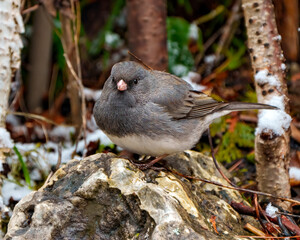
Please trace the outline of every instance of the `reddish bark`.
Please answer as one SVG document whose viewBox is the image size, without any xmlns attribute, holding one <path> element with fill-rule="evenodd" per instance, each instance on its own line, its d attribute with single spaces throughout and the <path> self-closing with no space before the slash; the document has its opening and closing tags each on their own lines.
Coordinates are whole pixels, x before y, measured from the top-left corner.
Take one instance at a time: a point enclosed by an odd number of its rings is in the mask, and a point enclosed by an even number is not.
<svg viewBox="0 0 300 240">
<path fill-rule="evenodd" d="M 166 8 L 166 0 L 127 0 L 128 18 L 128 31 L 129 48 L 131 52 L 152 68 L 158 70 L 166 70 L 168 65 L 167 56 L 167 43 L 166 20 L 167 13 Z"/>
<path fill-rule="evenodd" d="M 287 60 L 293 61 L 297 61 L 299 57 L 299 40 L 298 33 L 299 21 L 299 17 L 298 0 L 273 0 L 275 8 L 276 20 L 278 28 L 279 33 L 282 37 L 281 45 L 285 56 Z"/>
</svg>

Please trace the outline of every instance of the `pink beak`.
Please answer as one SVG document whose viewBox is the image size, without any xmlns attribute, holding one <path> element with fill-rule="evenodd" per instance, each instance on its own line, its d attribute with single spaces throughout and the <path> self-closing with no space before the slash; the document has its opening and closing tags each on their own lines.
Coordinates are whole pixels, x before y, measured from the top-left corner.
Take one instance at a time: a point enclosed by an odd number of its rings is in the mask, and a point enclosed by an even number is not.
<svg viewBox="0 0 300 240">
<path fill-rule="evenodd" d="M 117 89 L 120 91 L 124 91 L 127 90 L 127 85 L 123 79 L 119 80 L 121 81 L 118 81 L 117 85 Z"/>
</svg>

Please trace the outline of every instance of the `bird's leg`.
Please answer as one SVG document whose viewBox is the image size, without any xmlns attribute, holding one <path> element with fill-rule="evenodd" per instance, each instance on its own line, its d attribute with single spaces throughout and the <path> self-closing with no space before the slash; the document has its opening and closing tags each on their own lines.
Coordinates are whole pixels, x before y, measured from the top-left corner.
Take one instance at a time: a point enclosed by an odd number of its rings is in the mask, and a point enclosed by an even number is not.
<svg viewBox="0 0 300 240">
<path fill-rule="evenodd" d="M 140 163 L 132 162 L 135 166 L 141 170 L 145 170 L 151 168 L 155 170 L 155 169 L 159 169 L 160 168 L 153 167 L 153 165 L 162 159 L 169 155 L 170 154 L 165 154 L 163 155 L 158 157 L 151 161 L 147 163 Z"/>
<path fill-rule="evenodd" d="M 133 153 L 126 150 L 124 150 L 119 153 L 119 157 L 129 159 L 130 160 L 134 158 L 134 157 Z"/>
</svg>

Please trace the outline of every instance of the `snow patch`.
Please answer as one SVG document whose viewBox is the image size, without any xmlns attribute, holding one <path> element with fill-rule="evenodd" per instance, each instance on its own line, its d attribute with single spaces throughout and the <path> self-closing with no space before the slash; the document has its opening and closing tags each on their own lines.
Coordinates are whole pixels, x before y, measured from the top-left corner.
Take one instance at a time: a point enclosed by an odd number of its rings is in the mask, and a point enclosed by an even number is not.
<svg viewBox="0 0 300 240">
<path fill-rule="evenodd" d="M 8 123 L 14 126 L 16 126 L 20 125 L 20 118 L 19 118 L 16 116 L 12 114 L 8 114 L 6 117 L 6 123 Z"/>
<path fill-rule="evenodd" d="M 55 139 L 60 140 L 70 141 L 71 139 L 70 135 L 75 133 L 75 127 L 57 126 L 56 126 L 50 131 L 49 135 L 51 139 Z"/>
<path fill-rule="evenodd" d="M 187 76 L 182 77 L 182 79 L 189 83 L 191 85 L 194 90 L 198 91 L 202 91 L 206 89 L 206 87 L 200 84 L 195 83 L 193 80 L 193 79 L 197 79 L 200 80 L 201 78 L 201 77 L 198 73 L 194 72 L 189 72 Z"/>
<path fill-rule="evenodd" d="M 0 148 L 12 148 L 13 146 L 13 142 L 10 136 L 10 133 L 4 128 L 0 127 Z"/>
<path fill-rule="evenodd" d="M 296 167 L 290 167 L 289 172 L 289 177 L 296 180 L 300 180 L 300 168 Z"/>
<path fill-rule="evenodd" d="M 255 132 L 255 135 L 258 135 L 264 132 L 268 132 L 270 131 L 276 135 L 282 135 L 289 127 L 292 119 L 284 110 L 284 96 L 274 96 L 271 98 L 266 102 L 265 103 L 279 108 L 279 110 L 261 110 L 258 116 L 259 118 L 258 125 Z"/>
<path fill-rule="evenodd" d="M 187 74 L 185 73 L 189 70 L 188 69 L 185 65 L 181 64 L 177 64 L 172 67 L 172 72 L 177 76 L 182 76 L 183 74 Z"/>
<path fill-rule="evenodd" d="M 277 41 L 281 41 L 282 39 L 281 35 L 278 35 L 274 37 L 273 36 L 272 40 Z"/>
<path fill-rule="evenodd" d="M 120 39 L 119 35 L 115 33 L 109 32 L 108 31 L 105 35 L 105 42 L 106 44 L 111 45 L 113 44 Z"/>
<path fill-rule="evenodd" d="M 56 165 L 59 157 L 58 152 L 58 144 L 49 140 L 48 142 L 39 147 L 33 143 L 26 144 L 22 143 L 16 143 L 16 146 L 21 153 L 22 157 L 26 153 L 32 158 L 36 159 L 38 161 L 39 169 L 40 171 L 49 172 L 52 166 Z M 109 138 L 98 128 L 91 132 L 87 132 L 86 142 L 87 146 L 90 142 L 100 140 L 100 143 L 106 146 L 113 144 Z M 66 163 L 72 159 L 73 152 L 75 151 L 75 145 L 71 142 L 66 141 L 61 148 L 61 163 Z M 49 135 L 59 137 L 66 139 L 71 131 L 73 131 L 73 127 L 58 126 L 49 133 Z M 83 155 L 87 151 L 84 140 L 80 140 L 77 147 L 76 151 L 81 153 Z M 32 178 L 36 179 L 40 178 L 40 172 L 34 172 L 30 174 Z M 75 154 L 74 159 L 80 159 L 82 158 Z M 8 157 L 8 162 L 12 161 L 12 159 Z M 24 157 L 24 161 L 28 160 Z"/>
<path fill-rule="evenodd" d="M 189 28 L 189 38 L 196 40 L 197 40 L 199 36 L 198 33 L 198 26 L 196 24 L 192 23 Z"/>
<path fill-rule="evenodd" d="M 208 55 L 204 57 L 204 62 L 207 64 L 211 64 L 215 62 L 216 60 L 216 55 L 214 54 L 210 54 L 212 55 Z"/>
<path fill-rule="evenodd" d="M 100 98 L 102 91 L 103 90 L 95 90 L 88 88 L 84 88 L 84 92 L 86 100 L 91 101 L 91 100 L 96 101 Z"/>
<path fill-rule="evenodd" d="M 3 180 L 2 193 L 3 201 L 5 205 L 8 205 L 9 203 L 9 199 L 12 198 L 14 199 L 12 200 L 18 201 L 25 196 L 31 192 L 33 190 L 31 190 L 26 186 L 21 186 L 17 184 L 6 179 Z"/>
<path fill-rule="evenodd" d="M 266 208 L 266 214 L 269 216 L 273 218 L 276 218 L 277 216 L 277 212 L 279 212 L 279 209 L 276 207 L 275 207 L 271 205 L 273 204 L 269 203 Z"/>
<path fill-rule="evenodd" d="M 281 65 L 281 68 L 283 71 L 286 70 L 286 66 L 283 62 Z"/>
<path fill-rule="evenodd" d="M 270 74 L 268 70 L 266 69 L 256 72 L 255 77 L 254 77 L 256 82 L 261 85 L 265 84 L 269 84 L 270 86 L 274 86 L 279 88 L 280 87 L 280 83 L 279 79 L 275 76 Z"/>
</svg>

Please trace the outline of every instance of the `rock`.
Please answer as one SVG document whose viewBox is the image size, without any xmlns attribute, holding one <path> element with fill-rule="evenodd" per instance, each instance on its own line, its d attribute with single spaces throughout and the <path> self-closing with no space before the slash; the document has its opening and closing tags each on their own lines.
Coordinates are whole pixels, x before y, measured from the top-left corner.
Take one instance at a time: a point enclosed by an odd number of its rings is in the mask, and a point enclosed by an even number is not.
<svg viewBox="0 0 300 240">
<path fill-rule="evenodd" d="M 118 240 L 123 239 L 153 239 L 157 240 L 174 239 L 205 239 L 209 240 L 218 239 L 239 239 L 237 235 L 249 235 L 243 229 L 244 224 L 240 215 L 231 208 L 228 202 L 233 201 L 239 202 L 243 201 L 238 192 L 222 188 L 177 176 L 168 171 L 140 170 L 131 164 L 128 160 L 117 157 L 113 154 L 97 154 L 79 161 L 74 159 L 57 171 L 43 188 L 26 196 L 16 205 L 8 227 L 8 231 L 4 239 L 8 240 L 29 239 L 84 239 Z M 211 159 L 199 153 L 191 151 L 186 152 L 168 157 L 163 162 L 167 167 L 187 175 L 191 175 L 227 184 L 218 174 Z M 216 231 L 211 221 L 215 216 Z"/>
</svg>

